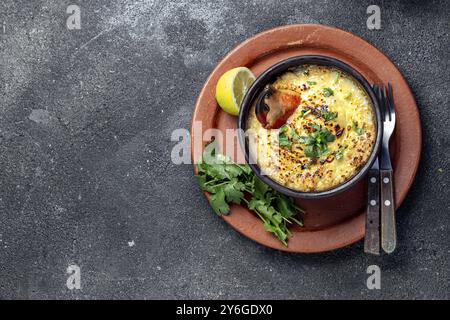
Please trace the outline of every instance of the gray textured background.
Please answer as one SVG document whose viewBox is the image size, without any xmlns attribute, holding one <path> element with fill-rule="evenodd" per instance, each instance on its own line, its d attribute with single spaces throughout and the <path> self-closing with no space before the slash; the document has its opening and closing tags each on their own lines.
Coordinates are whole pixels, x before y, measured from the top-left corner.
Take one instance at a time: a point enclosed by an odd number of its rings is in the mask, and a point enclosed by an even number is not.
<svg viewBox="0 0 450 320">
<path fill-rule="evenodd" d="M 274 1 L 132 1 L 119 0 L 81 1 L 2 1 L 0 5 L 0 23 L 4 23 L 5 31 L 0 30 L 0 298 L 359 298 L 450 298 L 449 179 L 449 21 L 450 11 L 447 1 L 287 1 L 282 5 Z M 248 37 L 266 29 L 292 23 L 319 23 L 337 26 L 363 37 L 385 52 L 405 75 L 415 93 L 421 114 L 424 140 L 421 165 L 413 188 L 399 211 L 399 249 L 394 255 L 379 258 L 363 255 L 361 243 L 333 252 L 313 255 L 287 254 L 262 247 L 239 235 L 214 214 L 197 187 L 190 165 L 175 166 L 170 162 L 170 133 L 177 127 L 189 128 L 194 102 L 205 79 L 225 53 Z M 366 8 L 371 2 L 382 6 L 382 31 L 369 31 L 366 26 Z M 382 267 L 382 291 L 369 291 L 365 286 L 367 266 L 375 263 Z M 66 30 L 66 8 L 71 2 L 81 6 L 82 30 Z M 82 289 L 71 291 L 66 288 L 66 268 L 71 262 L 81 266 Z"/>
</svg>

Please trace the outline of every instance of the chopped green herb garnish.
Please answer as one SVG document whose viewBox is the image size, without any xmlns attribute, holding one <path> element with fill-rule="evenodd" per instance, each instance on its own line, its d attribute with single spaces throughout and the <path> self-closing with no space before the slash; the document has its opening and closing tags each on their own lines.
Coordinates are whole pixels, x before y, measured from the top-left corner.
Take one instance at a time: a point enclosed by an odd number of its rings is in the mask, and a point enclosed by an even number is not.
<svg viewBox="0 0 450 320">
<path fill-rule="evenodd" d="M 335 157 L 337 161 L 338 160 L 342 159 L 344 155 L 345 147 L 344 146 L 340 147 L 335 153 Z"/>
<path fill-rule="evenodd" d="M 318 83 L 315 81 L 308 81 L 306 82 L 310 85 L 315 85 Z"/>
<path fill-rule="evenodd" d="M 312 128 L 316 130 L 314 131 L 320 131 L 321 129 L 321 125 L 316 124 L 312 123 L 307 124 Z"/>
<path fill-rule="evenodd" d="M 229 213 L 230 208 L 229 203 L 240 203 L 244 202 L 250 210 L 254 211 L 263 222 L 266 230 L 274 234 L 283 244 L 287 246 L 288 237 L 292 234 L 288 226 L 294 223 L 303 226 L 303 223 L 296 217 L 298 213 L 303 211 L 295 205 L 293 199 L 286 196 L 274 190 L 256 177 L 251 169 L 247 164 L 243 165 L 234 163 L 229 157 L 215 153 L 216 148 L 213 144 L 213 148 L 205 148 L 202 159 L 197 165 L 198 173 L 197 178 L 202 190 L 211 194 L 209 201 L 214 211 L 220 215 Z M 211 162 L 204 162 L 207 158 Z"/>
<path fill-rule="evenodd" d="M 282 148 L 283 147 L 291 148 L 292 144 L 292 142 L 290 141 L 288 136 L 283 134 L 280 134 L 279 137 L 279 144 Z"/>
<path fill-rule="evenodd" d="M 280 133 L 284 133 L 289 131 L 290 130 L 290 126 L 287 124 L 283 124 L 285 125 L 281 126 L 279 130 L 280 130 Z"/>
<path fill-rule="evenodd" d="M 310 74 L 308 69 L 305 69 L 303 72 L 304 75 L 309 76 L 309 74 Z"/>
<path fill-rule="evenodd" d="M 352 96 L 352 92 L 348 92 L 348 93 L 344 95 L 344 99 L 348 99 L 347 100 L 351 98 Z"/>
<path fill-rule="evenodd" d="M 279 133 L 278 139 L 280 147 L 284 147 L 291 148 L 292 144 L 292 143 L 290 140 L 288 135 L 286 135 L 290 132 L 290 128 L 289 125 L 285 124 L 280 128 Z"/>
<path fill-rule="evenodd" d="M 312 134 L 307 136 L 298 136 L 297 141 L 306 145 L 311 145 L 315 143 L 315 139 Z"/>
<path fill-rule="evenodd" d="M 358 127 L 358 123 L 355 121 L 353 121 L 352 130 L 356 132 L 358 135 L 362 135 L 364 133 L 364 129 L 360 127 Z"/>
<path fill-rule="evenodd" d="M 323 89 L 324 95 L 326 97 L 328 97 L 334 95 L 334 91 L 331 88 L 327 87 Z"/>
<path fill-rule="evenodd" d="M 317 151 L 315 147 L 316 146 L 310 145 L 308 146 L 306 146 L 304 150 L 305 156 L 310 157 L 318 157 Z"/>
<path fill-rule="evenodd" d="M 305 117 L 307 115 L 311 113 L 311 109 L 309 109 L 305 111 L 302 111 L 300 115 L 301 117 Z"/>
<path fill-rule="evenodd" d="M 330 121 L 338 117 L 338 113 L 336 112 L 325 111 L 321 111 L 321 114 L 322 118 L 326 121 L 324 122 Z"/>
<path fill-rule="evenodd" d="M 338 72 L 335 72 L 334 84 L 338 84 L 337 83 L 339 80 L 341 76 L 342 75 Z"/>
<path fill-rule="evenodd" d="M 322 129 L 320 125 L 310 124 L 310 127 L 314 128 L 316 131 L 311 134 L 307 136 L 300 136 L 299 142 L 305 144 L 304 152 L 306 157 L 316 158 L 320 157 L 328 152 L 328 148 L 327 144 L 334 141 L 337 138 L 326 128 Z"/>
<path fill-rule="evenodd" d="M 295 131 L 297 130 L 292 130 L 291 133 L 292 139 L 297 142 L 300 142 L 302 137 Z"/>
</svg>

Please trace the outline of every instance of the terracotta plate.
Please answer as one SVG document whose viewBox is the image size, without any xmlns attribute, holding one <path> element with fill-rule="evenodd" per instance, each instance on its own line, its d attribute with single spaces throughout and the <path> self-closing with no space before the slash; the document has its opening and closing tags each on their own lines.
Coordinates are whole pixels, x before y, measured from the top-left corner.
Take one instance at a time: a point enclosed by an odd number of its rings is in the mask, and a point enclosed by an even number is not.
<svg viewBox="0 0 450 320">
<path fill-rule="evenodd" d="M 198 98 L 193 115 L 193 123 L 200 120 L 204 130 L 215 127 L 223 132 L 228 128 L 237 128 L 237 118 L 224 113 L 218 106 L 214 98 L 216 82 L 225 71 L 238 66 L 247 66 L 257 76 L 273 64 L 292 56 L 311 54 L 325 55 L 339 59 L 355 68 L 371 83 L 392 83 L 397 111 L 397 126 L 391 142 L 391 153 L 394 169 L 395 191 L 395 204 L 397 208 L 403 201 L 413 181 L 418 167 L 421 150 L 421 129 L 419 115 L 414 97 L 407 83 L 395 65 L 380 51 L 364 40 L 350 33 L 337 29 L 320 25 L 290 25 L 269 30 L 250 38 L 231 51 L 217 66 L 207 80 Z M 365 216 L 367 180 L 364 180 L 351 189 L 332 198 L 316 200 L 297 200 L 298 204 L 308 212 L 305 218 L 305 228 L 292 228 L 294 234 L 289 240 L 289 246 L 285 247 L 273 236 L 264 230 L 263 225 L 257 217 L 243 206 L 232 206 L 230 215 L 223 217 L 234 229 L 261 244 L 277 249 L 294 252 L 323 252 L 346 246 L 363 238 L 365 231 Z M 201 133 L 191 129 L 192 156 L 194 163 L 201 157 L 201 150 L 194 149 L 194 144 L 202 140 Z"/>
</svg>

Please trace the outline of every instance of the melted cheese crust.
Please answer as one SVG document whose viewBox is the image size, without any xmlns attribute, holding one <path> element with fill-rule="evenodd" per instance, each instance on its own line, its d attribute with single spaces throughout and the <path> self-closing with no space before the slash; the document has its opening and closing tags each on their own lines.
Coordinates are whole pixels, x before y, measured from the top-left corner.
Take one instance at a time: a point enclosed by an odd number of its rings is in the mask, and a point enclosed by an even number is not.
<svg viewBox="0 0 450 320">
<path fill-rule="evenodd" d="M 365 91 L 355 79 L 342 71 L 332 67 L 313 65 L 305 65 L 294 70 L 286 72 L 273 83 L 274 88 L 293 90 L 301 94 L 302 102 L 287 122 L 291 130 L 295 130 L 298 135 L 305 136 L 311 134 L 310 124 L 320 125 L 328 130 L 334 135 L 338 134 L 335 140 L 327 144 L 328 151 L 319 158 L 307 157 L 304 152 L 305 144 L 294 140 L 291 147 L 281 147 L 278 143 L 279 129 L 265 130 L 256 118 L 254 105 L 251 109 L 247 122 L 247 129 L 250 129 L 250 151 L 253 158 L 264 174 L 280 184 L 295 190 L 306 192 L 327 190 L 345 182 L 355 175 L 367 161 L 372 151 L 376 137 L 376 123 L 371 100 Z M 320 111 L 325 109 L 331 112 L 337 112 L 337 117 L 326 122 L 320 115 Z M 330 88 L 334 94 L 327 96 L 329 92 L 324 88 Z M 303 115 L 307 109 L 312 109 L 307 114 Z M 343 128 L 342 134 L 337 133 Z M 355 124 L 360 130 L 355 129 Z"/>
</svg>

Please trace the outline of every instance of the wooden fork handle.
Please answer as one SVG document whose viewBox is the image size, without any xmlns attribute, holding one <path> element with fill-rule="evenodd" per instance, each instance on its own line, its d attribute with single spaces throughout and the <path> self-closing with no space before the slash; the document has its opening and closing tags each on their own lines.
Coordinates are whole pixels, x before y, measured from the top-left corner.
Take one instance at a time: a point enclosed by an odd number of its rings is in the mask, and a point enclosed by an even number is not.
<svg viewBox="0 0 450 320">
<path fill-rule="evenodd" d="M 380 251 L 380 231 L 379 227 L 380 213 L 380 196 L 379 181 L 380 177 L 379 174 L 379 170 L 370 169 L 368 175 L 368 197 L 366 219 L 366 226 L 364 244 L 364 252 L 375 255 L 379 255 Z"/>
<path fill-rule="evenodd" d="M 383 249 L 386 253 L 391 253 L 395 250 L 396 246 L 396 233 L 395 206 L 393 188 L 393 170 L 386 170 L 380 169 L 381 199 L 381 245 Z"/>
</svg>

